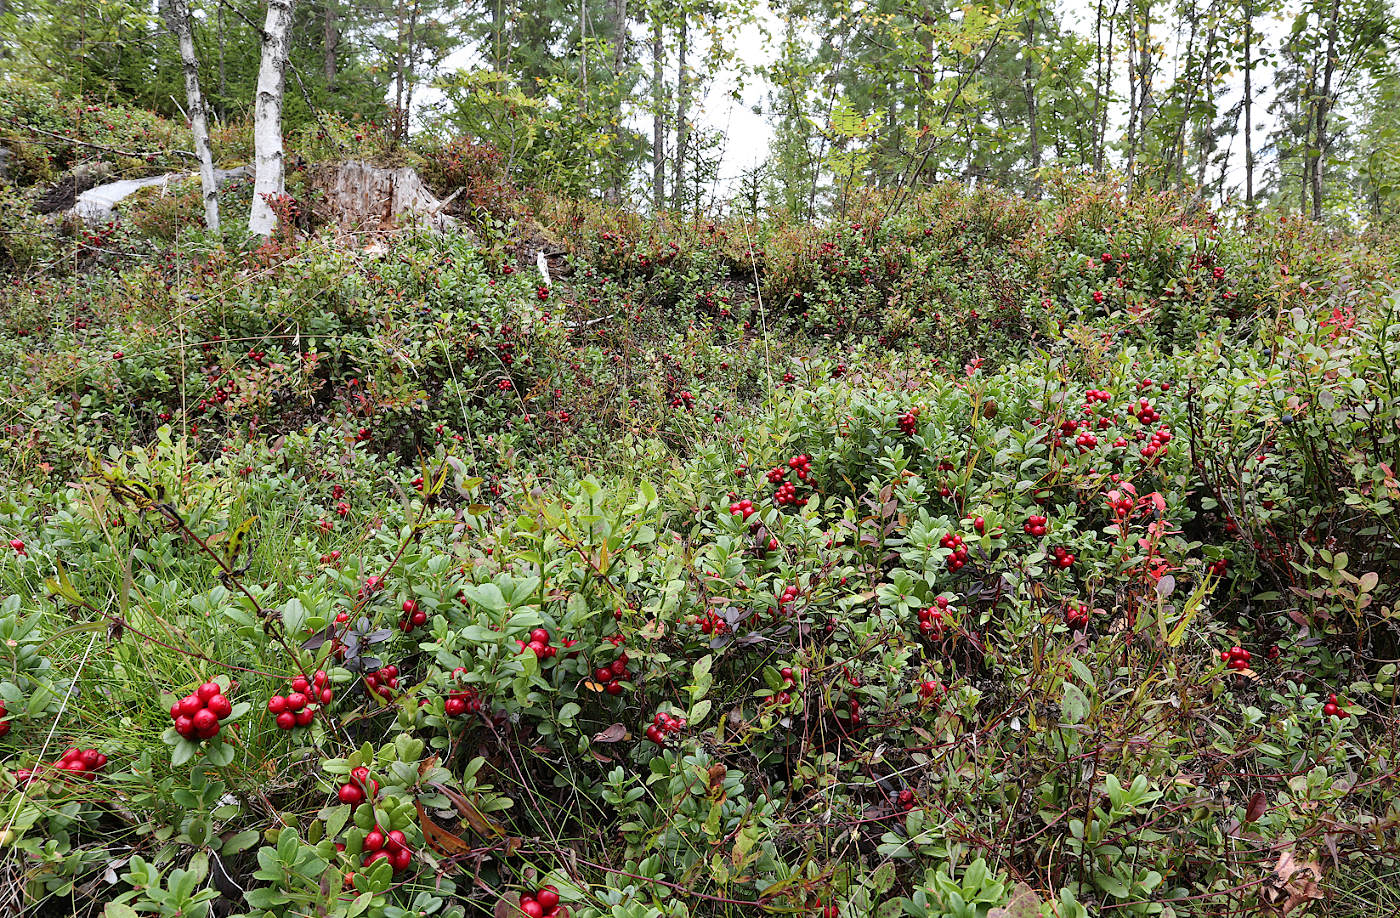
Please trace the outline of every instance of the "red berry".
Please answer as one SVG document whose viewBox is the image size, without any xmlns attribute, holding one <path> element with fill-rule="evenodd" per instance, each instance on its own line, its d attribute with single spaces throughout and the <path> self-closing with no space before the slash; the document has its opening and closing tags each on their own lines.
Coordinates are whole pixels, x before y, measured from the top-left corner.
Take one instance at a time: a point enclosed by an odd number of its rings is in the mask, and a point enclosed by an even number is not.
<svg viewBox="0 0 1400 918">
<path fill-rule="evenodd" d="M 530 635 L 531 642 L 537 642 L 543 645 L 549 644 L 550 640 L 550 633 L 545 629 L 541 628 L 533 629 Z"/>
<path fill-rule="evenodd" d="M 182 699 L 179 703 L 179 713 L 185 716 L 192 717 L 204 707 L 202 700 L 196 694 L 191 694 Z"/>
<path fill-rule="evenodd" d="M 211 738 L 219 732 L 220 727 L 218 719 L 209 709 L 203 709 L 195 714 L 191 719 L 192 724 L 199 738 L 204 739 Z"/>
<path fill-rule="evenodd" d="M 179 735 L 187 739 L 192 738 L 196 735 L 192 720 L 188 715 L 180 714 L 174 719 L 174 727 Z"/>
<path fill-rule="evenodd" d="M 293 693 L 299 693 L 304 694 L 308 693 L 310 688 L 308 680 L 303 676 L 297 676 L 291 682 L 291 688 Z"/>
<path fill-rule="evenodd" d="M 400 872 L 407 869 L 411 865 L 412 859 L 412 851 L 407 848 L 403 848 L 391 854 L 391 861 L 394 872 Z"/>
<path fill-rule="evenodd" d="M 348 783 L 341 786 L 338 792 L 338 798 L 342 804 L 357 805 L 363 802 L 365 795 L 363 790 L 355 784 Z"/>
<path fill-rule="evenodd" d="M 211 681 L 200 685 L 197 690 L 196 695 L 200 701 L 206 702 L 215 695 L 221 694 L 221 690 L 217 683 Z"/>
<path fill-rule="evenodd" d="M 541 888 L 535 897 L 536 901 L 547 911 L 551 910 L 557 906 L 560 900 L 557 889 L 554 886 L 550 885 Z"/>
<path fill-rule="evenodd" d="M 296 725 L 302 727 L 309 726 L 312 722 L 314 718 L 314 710 L 307 708 L 295 713 L 294 718 Z"/>
<path fill-rule="evenodd" d="M 282 730 L 292 730 L 296 725 L 296 715 L 289 711 L 284 710 L 280 713 L 276 715 L 275 722 L 277 727 Z"/>
<path fill-rule="evenodd" d="M 267 708 L 269 712 L 275 715 L 279 715 L 287 710 L 287 700 L 284 696 L 278 695 L 274 695 L 267 701 Z"/>
<path fill-rule="evenodd" d="M 376 828 L 368 832 L 363 842 L 363 850 L 372 852 L 378 850 L 384 846 L 386 839 L 384 834 L 380 829 Z"/>
<path fill-rule="evenodd" d="M 519 908 L 528 918 L 544 918 L 545 910 L 541 904 L 535 899 L 526 897 L 522 897 Z"/>
<path fill-rule="evenodd" d="M 221 694 L 216 694 L 207 701 L 207 709 L 213 713 L 215 717 L 221 720 L 230 716 L 231 712 L 231 704 L 227 697 Z"/>
<path fill-rule="evenodd" d="M 306 707 L 309 701 L 307 695 L 301 692 L 294 692 L 286 698 L 288 709 L 294 712 L 299 711 Z"/>
</svg>

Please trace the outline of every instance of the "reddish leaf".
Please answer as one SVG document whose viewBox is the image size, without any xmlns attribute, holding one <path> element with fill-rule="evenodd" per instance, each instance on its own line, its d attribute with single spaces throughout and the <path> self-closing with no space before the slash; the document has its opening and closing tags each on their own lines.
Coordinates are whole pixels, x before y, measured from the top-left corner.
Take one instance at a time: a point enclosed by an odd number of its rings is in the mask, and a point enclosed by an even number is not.
<svg viewBox="0 0 1400 918">
<path fill-rule="evenodd" d="M 592 737 L 592 741 L 596 743 L 615 743 L 623 740 L 628 737 L 628 733 L 624 725 L 620 723 L 614 723 Z"/>
</svg>

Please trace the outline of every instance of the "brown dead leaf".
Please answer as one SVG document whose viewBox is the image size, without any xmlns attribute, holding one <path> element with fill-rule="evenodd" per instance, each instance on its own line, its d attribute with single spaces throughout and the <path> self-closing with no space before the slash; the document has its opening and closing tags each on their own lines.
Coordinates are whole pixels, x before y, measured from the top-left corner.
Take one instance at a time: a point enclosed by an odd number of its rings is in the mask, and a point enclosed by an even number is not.
<svg viewBox="0 0 1400 918">
<path fill-rule="evenodd" d="M 415 801 L 417 811 L 425 842 L 433 850 L 444 855 L 450 855 L 466 854 L 472 851 L 472 846 L 451 832 L 437 825 L 422 806 Z"/>
<path fill-rule="evenodd" d="M 502 837 L 505 833 L 504 827 L 492 820 L 475 807 L 475 805 L 459 792 L 439 784 L 434 784 L 433 788 L 448 797 L 454 807 L 467 823 L 472 830 L 483 837 L 489 838 Z"/>
<path fill-rule="evenodd" d="M 1257 821 L 1268 809 L 1268 800 L 1267 796 L 1262 790 L 1254 794 L 1250 801 L 1246 812 L 1244 821 L 1246 824 Z"/>
<path fill-rule="evenodd" d="M 592 742 L 599 743 L 615 743 L 630 738 L 625 726 L 620 723 L 614 723 L 592 737 Z"/>
<path fill-rule="evenodd" d="M 1322 870 L 1317 863 L 1310 861 L 1299 862 L 1290 849 L 1280 852 L 1279 859 L 1270 878 L 1274 902 L 1281 905 L 1282 914 L 1286 915 L 1295 910 L 1306 907 L 1309 902 L 1324 898 L 1321 890 Z"/>
<path fill-rule="evenodd" d="M 518 892 L 508 891 L 497 902 L 493 910 L 493 918 L 521 918 L 525 914 L 519 907 L 520 898 Z"/>
<path fill-rule="evenodd" d="M 1037 918 L 1040 914 L 1040 899 L 1032 889 L 1024 883 L 1018 883 L 1013 891 L 1013 895 L 1011 899 L 1005 906 L 992 908 L 987 914 L 987 918 Z"/>
</svg>

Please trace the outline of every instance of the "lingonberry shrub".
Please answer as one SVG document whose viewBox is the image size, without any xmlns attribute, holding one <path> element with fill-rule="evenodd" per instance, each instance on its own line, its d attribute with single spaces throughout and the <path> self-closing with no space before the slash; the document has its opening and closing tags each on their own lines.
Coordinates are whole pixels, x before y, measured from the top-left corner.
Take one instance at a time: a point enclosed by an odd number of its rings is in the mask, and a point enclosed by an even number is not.
<svg viewBox="0 0 1400 918">
<path fill-rule="evenodd" d="M 1293 878 L 1270 873 L 1283 853 L 1327 890 L 1381 890 L 1387 862 L 1372 833 L 1392 811 L 1395 583 L 1393 443 L 1400 336 L 1382 286 L 1394 249 L 1327 238 L 1293 220 L 1243 231 L 1170 194 L 1129 202 L 1103 187 L 1048 179 L 1043 203 L 943 188 L 913 194 L 895 218 L 854 200 L 847 220 L 812 227 L 779 221 L 648 223 L 615 207 L 540 199 L 531 218 L 558 229 L 569 263 L 541 301 L 534 266 L 507 240 L 405 234 L 356 252 L 311 240 L 254 258 L 231 246 L 192 257 L 144 242 L 126 225 L 71 244 L 151 253 L 113 273 L 90 253 L 84 272 L 1 284 L 0 376 L 22 409 L 5 419 L 0 576 L 0 828 L 25 861 L 27 908 L 86 889 L 155 914 L 213 889 L 249 915 L 435 913 L 459 907 L 561 914 L 867 914 L 1249 912 L 1284 909 Z M 198 710 L 167 715 L 193 693 Z M 110 758 L 88 770 L 84 749 Z"/>
</svg>

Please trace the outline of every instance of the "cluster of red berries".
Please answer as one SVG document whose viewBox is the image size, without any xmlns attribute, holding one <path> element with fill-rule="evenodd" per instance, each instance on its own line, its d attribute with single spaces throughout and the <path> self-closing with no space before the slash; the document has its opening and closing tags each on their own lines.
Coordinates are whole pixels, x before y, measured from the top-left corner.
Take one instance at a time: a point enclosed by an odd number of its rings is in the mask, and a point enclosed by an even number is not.
<svg viewBox="0 0 1400 918">
<path fill-rule="evenodd" d="M 390 664 L 364 676 L 364 685 L 369 692 L 377 694 L 381 697 L 387 699 L 391 698 L 393 690 L 397 689 L 399 684 L 398 676 L 399 671 L 397 666 Z"/>
<path fill-rule="evenodd" d="M 1085 403 L 1091 405 L 1097 402 L 1108 403 L 1111 398 L 1110 393 L 1105 390 L 1095 389 L 1088 389 L 1085 394 Z"/>
<path fill-rule="evenodd" d="M 780 506 L 784 505 L 803 506 L 807 503 L 807 498 L 797 498 L 796 487 L 792 482 L 783 482 L 776 490 L 774 496 L 774 503 Z"/>
<path fill-rule="evenodd" d="M 368 799 L 373 800 L 379 789 L 379 783 L 371 778 L 368 768 L 363 766 L 359 766 L 352 769 L 350 775 L 350 780 L 344 783 L 338 788 L 337 797 L 341 803 L 356 806 Z"/>
<path fill-rule="evenodd" d="M 620 695 L 623 691 L 623 683 L 631 680 L 632 675 L 628 668 L 629 656 L 623 651 L 609 666 L 600 666 L 595 669 L 594 674 L 595 681 L 603 686 L 604 691 L 613 696 Z"/>
<path fill-rule="evenodd" d="M 1345 719 L 1349 716 L 1348 712 L 1341 708 L 1337 694 L 1329 694 L 1327 702 L 1323 705 L 1323 714 L 1341 719 Z"/>
<path fill-rule="evenodd" d="M 770 699 L 771 704 L 782 706 L 789 704 L 792 699 L 791 692 L 796 686 L 796 674 L 792 667 L 785 666 L 780 669 L 779 673 L 784 682 L 783 688 Z"/>
<path fill-rule="evenodd" d="M 936 680 L 930 678 L 922 680 L 918 687 L 918 693 L 923 700 L 932 699 L 942 694 L 943 690 L 943 686 Z"/>
<path fill-rule="evenodd" d="M 970 554 L 961 536 L 955 533 L 947 533 L 940 540 L 940 547 L 953 550 L 947 561 L 947 569 L 951 572 L 956 572 L 966 565 L 970 559 Z"/>
<path fill-rule="evenodd" d="M 1030 515 L 1023 525 L 1023 529 L 1026 533 L 1036 537 L 1042 537 L 1046 535 L 1047 531 L 1048 518 L 1043 515 Z"/>
<path fill-rule="evenodd" d="M 1087 452 L 1095 448 L 1098 444 L 1097 438 L 1094 434 L 1087 431 L 1082 431 L 1077 436 L 1075 440 L 1076 447 L 1082 452 Z"/>
<path fill-rule="evenodd" d="M 549 288 L 544 285 L 538 285 L 536 291 L 537 299 L 541 301 L 547 301 L 549 297 Z"/>
<path fill-rule="evenodd" d="M 217 683 L 209 681 L 200 685 L 196 691 L 172 705 L 170 712 L 176 732 L 185 739 L 210 739 L 219 733 L 222 720 L 231 714 L 232 706 Z"/>
<path fill-rule="evenodd" d="M 670 735 L 680 732 L 686 725 L 686 719 L 674 717 L 666 712 L 657 712 L 652 723 L 646 727 L 645 734 L 647 739 L 659 745 L 664 745 Z"/>
<path fill-rule="evenodd" d="M 910 409 L 898 418 L 898 425 L 902 433 L 906 436 L 914 436 L 917 431 L 917 421 L 918 413 L 916 409 Z"/>
<path fill-rule="evenodd" d="M 940 596 L 934 600 L 934 605 L 918 610 L 919 631 L 924 634 L 936 638 L 942 637 L 945 629 L 944 614 L 949 609 L 949 599 Z"/>
<path fill-rule="evenodd" d="M 325 564 L 330 564 L 337 563 L 341 557 L 341 552 L 338 550 L 332 550 L 330 553 L 320 556 L 320 563 Z"/>
<path fill-rule="evenodd" d="M 98 771 L 104 767 L 108 760 L 106 755 L 93 748 L 83 749 L 72 747 L 64 751 L 52 767 L 70 777 L 94 780 Z M 20 769 L 15 772 L 17 786 L 24 787 L 40 775 L 43 765 L 31 769 Z"/>
<path fill-rule="evenodd" d="M 1100 290 L 1095 290 L 1092 295 L 1093 300 L 1095 304 L 1103 304 L 1106 295 Z"/>
<path fill-rule="evenodd" d="M 1135 507 L 1135 502 L 1130 495 L 1116 491 L 1111 491 L 1108 495 L 1107 507 L 1121 519 L 1129 515 Z"/>
<path fill-rule="evenodd" d="M 811 458 L 807 455 L 803 454 L 790 457 L 787 464 L 789 469 L 793 470 L 800 481 L 807 481 L 811 473 Z"/>
<path fill-rule="evenodd" d="M 16 538 L 9 541 L 9 545 L 16 554 L 20 556 L 27 556 L 26 544 L 20 539 Z"/>
<path fill-rule="evenodd" d="M 413 851 L 408 845 L 406 835 L 400 830 L 393 830 L 386 833 L 377 825 L 367 833 L 362 843 L 362 851 L 365 855 L 361 866 L 368 868 L 382 860 L 389 862 L 394 873 L 403 872 L 411 866 Z"/>
<path fill-rule="evenodd" d="M 894 800 L 896 806 L 900 809 L 907 812 L 914 807 L 915 797 L 914 792 L 910 789 L 906 788 L 899 791 Z"/>
<path fill-rule="evenodd" d="M 768 471 L 766 474 L 767 481 L 772 484 L 777 484 L 783 481 L 786 476 L 786 469 L 780 466 L 776 466 Z"/>
<path fill-rule="evenodd" d="M 519 910 L 528 918 L 550 918 L 558 914 L 560 898 L 557 888 L 552 885 L 546 885 L 541 887 L 532 894 L 522 895 L 520 899 Z"/>
<path fill-rule="evenodd" d="M 528 641 L 518 640 L 516 642 L 520 651 L 530 650 L 539 659 L 551 658 L 557 655 L 558 647 L 552 645 L 550 633 L 545 628 L 536 628 L 531 631 Z"/>
<path fill-rule="evenodd" d="M 1166 427 L 1162 427 L 1151 435 L 1150 441 L 1142 446 L 1141 453 L 1144 459 L 1151 459 L 1159 454 L 1164 453 L 1173 437 L 1172 431 Z"/>
<path fill-rule="evenodd" d="M 1250 652 L 1238 646 L 1234 646 L 1227 650 L 1221 652 L 1221 659 L 1226 662 L 1228 667 L 1237 671 L 1248 670 L 1252 656 Z"/>
<path fill-rule="evenodd" d="M 11 730 L 12 725 L 8 719 L 8 711 L 4 701 L 0 699 L 0 738 L 5 737 Z"/>
<path fill-rule="evenodd" d="M 721 635 L 725 634 L 729 629 L 729 624 L 714 611 L 708 611 L 702 616 L 695 616 L 691 617 L 691 623 L 699 626 L 702 633 L 706 634 Z"/>
<path fill-rule="evenodd" d="M 778 612 L 785 613 L 792 602 L 796 600 L 800 592 L 798 587 L 794 584 L 790 584 L 779 594 L 778 601 Z"/>
<path fill-rule="evenodd" d="M 744 499 L 730 504 L 730 512 L 734 515 L 741 515 L 744 520 L 747 520 L 755 511 L 752 501 L 748 499 Z"/>
<path fill-rule="evenodd" d="M 1060 569 L 1068 569 L 1072 567 L 1076 560 L 1076 555 L 1070 552 L 1062 546 L 1058 546 L 1053 549 L 1052 565 Z"/>
<path fill-rule="evenodd" d="M 459 717 L 469 713 L 477 714 L 482 711 L 484 702 L 475 688 L 467 687 L 466 688 L 451 690 L 444 702 L 444 713 L 450 717 Z M 458 681 L 466 675 L 466 669 L 461 666 L 452 671 L 452 678 L 454 682 Z"/>
<path fill-rule="evenodd" d="M 274 715 L 277 729 L 290 730 L 296 727 L 304 727 L 311 724 L 318 706 L 330 704 L 334 699 L 334 691 L 330 688 L 328 674 L 323 670 L 317 670 L 309 681 L 305 675 L 298 676 L 291 680 L 291 692 L 286 696 L 274 695 L 267 702 L 267 710 Z"/>
<path fill-rule="evenodd" d="M 1221 558 L 1211 562 L 1206 566 L 1209 573 L 1217 577 L 1224 576 L 1228 568 L 1228 558 Z"/>
<path fill-rule="evenodd" d="M 1160 420 L 1161 416 L 1152 405 L 1149 399 L 1145 398 L 1141 398 L 1136 405 L 1128 407 L 1129 413 L 1135 415 L 1140 423 L 1144 426 L 1148 426 L 1155 423 Z"/>
<path fill-rule="evenodd" d="M 1071 601 L 1065 608 L 1064 617 L 1065 623 L 1072 628 L 1083 629 L 1087 627 L 1090 616 L 1089 607 L 1084 603 Z"/>
<path fill-rule="evenodd" d="M 425 624 L 427 619 L 427 615 L 415 600 L 409 599 L 402 602 L 402 615 L 399 624 L 400 630 L 406 633 L 410 633 L 416 628 Z"/>
<path fill-rule="evenodd" d="M 670 405 L 673 408 L 683 408 L 686 410 L 692 410 L 694 405 L 695 399 L 692 393 L 688 391 L 683 391 L 671 400 Z"/>
</svg>

